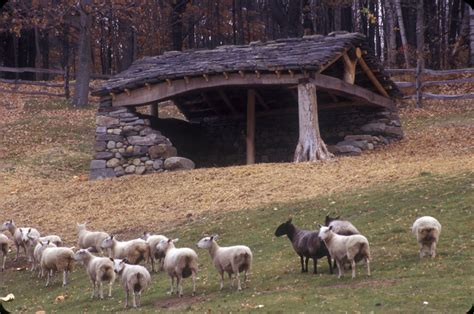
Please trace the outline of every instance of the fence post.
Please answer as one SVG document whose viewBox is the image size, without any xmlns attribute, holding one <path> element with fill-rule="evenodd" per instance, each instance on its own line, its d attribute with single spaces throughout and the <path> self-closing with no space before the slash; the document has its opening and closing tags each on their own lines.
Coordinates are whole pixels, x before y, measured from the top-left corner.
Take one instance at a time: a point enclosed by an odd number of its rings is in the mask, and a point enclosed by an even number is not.
<svg viewBox="0 0 474 314">
<path fill-rule="evenodd" d="M 416 107 L 418 108 L 422 108 L 422 97 L 423 97 L 422 93 L 422 89 L 423 81 L 422 83 L 423 71 L 423 63 L 421 58 L 418 58 L 417 62 L 416 75 L 416 80 L 415 84 L 416 88 Z"/>
<path fill-rule="evenodd" d="M 64 91 L 66 99 L 68 99 L 70 98 L 69 81 L 69 67 L 66 65 L 64 69 Z"/>
</svg>

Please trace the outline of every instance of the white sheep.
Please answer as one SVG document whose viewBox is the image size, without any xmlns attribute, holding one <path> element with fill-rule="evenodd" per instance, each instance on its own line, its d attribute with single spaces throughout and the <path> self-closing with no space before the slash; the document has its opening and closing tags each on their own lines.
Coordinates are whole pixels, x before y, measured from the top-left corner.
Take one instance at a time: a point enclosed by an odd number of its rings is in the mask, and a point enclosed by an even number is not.
<svg viewBox="0 0 474 314">
<path fill-rule="evenodd" d="M 224 272 L 227 272 L 229 277 L 231 288 L 233 287 L 232 273 L 236 275 L 238 284 L 238 291 L 242 290 L 240 278 L 240 272 L 244 272 L 244 282 L 246 282 L 247 274 L 251 267 L 253 255 L 249 247 L 241 245 L 226 247 L 220 247 L 216 241 L 219 235 L 214 235 L 212 236 L 202 238 L 197 244 L 198 247 L 204 249 L 208 249 L 213 262 L 221 277 L 220 288 L 222 290 L 224 286 Z"/>
<path fill-rule="evenodd" d="M 149 257 L 150 249 L 148 245 L 145 240 L 141 239 L 136 239 L 128 241 L 118 241 L 113 234 L 103 240 L 101 246 L 102 249 L 109 249 L 109 257 L 116 259 L 125 259 L 131 264 L 138 264 L 142 261 L 147 261 Z"/>
<path fill-rule="evenodd" d="M 148 243 L 150 250 L 150 260 L 152 267 L 152 272 L 155 272 L 155 262 L 158 262 L 159 266 L 160 271 L 161 270 L 163 269 L 163 265 L 164 255 L 159 253 L 156 248 L 157 244 L 162 240 L 167 240 L 169 239 L 165 236 L 161 235 L 153 235 L 147 232 L 144 232 L 144 234 L 142 238 L 143 239 Z"/>
<path fill-rule="evenodd" d="M 183 296 L 181 283 L 182 279 L 192 276 L 193 286 L 193 297 L 195 294 L 195 282 L 198 269 L 198 257 L 195 251 L 189 248 L 176 248 L 174 242 L 175 244 L 179 239 L 169 239 L 167 240 L 161 240 L 157 247 L 158 252 L 165 255 L 163 266 L 164 270 L 168 273 L 171 281 L 171 285 L 170 294 L 173 294 L 174 279 L 176 278 L 177 282 L 177 292 L 180 298 Z"/>
<path fill-rule="evenodd" d="M 319 236 L 325 243 L 332 258 L 335 259 L 339 272 L 338 278 L 342 277 L 343 271 L 344 263 L 350 263 L 352 270 L 352 278 L 355 278 L 355 267 L 356 263 L 364 258 L 367 269 L 367 275 L 370 276 L 370 251 L 368 239 L 362 235 L 348 235 L 350 236 L 339 235 L 332 231 L 333 227 L 320 226 Z"/>
<path fill-rule="evenodd" d="M 151 277 L 147 269 L 140 265 L 133 265 L 127 264 L 127 260 L 114 259 L 114 268 L 115 272 L 119 275 L 121 279 L 122 285 L 125 291 L 125 308 L 128 308 L 128 303 L 129 293 L 132 292 L 133 298 L 133 307 L 136 308 L 138 303 L 140 307 L 141 293 L 151 284 Z"/>
<path fill-rule="evenodd" d="M 438 220 L 433 217 L 429 216 L 424 216 L 419 218 L 414 222 L 412 227 L 412 231 L 416 236 L 418 242 L 420 246 L 420 258 L 423 258 L 425 256 L 425 252 L 428 251 L 429 255 L 434 259 L 436 255 L 436 249 L 439 238 L 441 231 L 441 225 Z"/>
<path fill-rule="evenodd" d="M 39 240 L 36 240 L 36 244 L 33 251 L 33 260 L 32 267 L 31 271 L 38 271 L 38 277 L 43 277 L 43 273 L 40 266 L 41 259 L 43 251 L 48 247 L 50 243 L 53 244 L 50 246 L 57 246 L 53 243 L 49 242 L 50 241 L 43 242 Z"/>
<path fill-rule="evenodd" d="M 110 236 L 107 233 L 98 231 L 90 231 L 86 229 L 86 223 L 82 224 L 77 223 L 78 241 L 78 247 L 83 249 L 87 249 L 91 247 L 100 254 L 102 254 L 102 250 L 101 245 L 103 240 Z"/>
<path fill-rule="evenodd" d="M 327 215 L 325 219 L 325 226 L 329 227 L 332 226 L 333 228 L 333 232 L 334 232 L 340 235 L 347 235 L 360 234 L 360 233 L 356 227 L 350 222 L 346 220 L 340 220 L 340 216 L 333 218 Z"/>
<path fill-rule="evenodd" d="M 34 271 L 39 268 L 39 264 L 41 257 L 42 250 L 41 248 L 42 244 L 53 243 L 58 247 L 62 246 L 63 243 L 61 238 L 56 235 L 50 235 L 39 237 L 32 235 L 31 228 L 23 239 L 29 256 L 31 256 L 32 260 L 32 264 L 31 271 Z"/>
<path fill-rule="evenodd" d="M 18 261 L 20 247 L 24 248 L 25 256 L 28 258 L 28 262 L 32 260 L 32 256 L 28 255 L 26 243 L 24 242 L 26 235 L 30 231 L 31 235 L 40 236 L 40 234 L 37 229 L 25 227 L 21 228 L 16 227 L 15 223 L 11 220 L 6 220 L 0 228 L 0 231 L 8 230 L 11 234 L 16 248 L 16 256 L 14 261 Z"/>
<path fill-rule="evenodd" d="M 53 272 L 63 272 L 63 286 L 67 286 L 67 279 L 68 273 L 72 272 L 74 267 L 74 251 L 70 248 L 60 247 L 56 247 L 53 243 L 49 243 L 42 253 L 41 261 L 40 263 L 42 272 L 47 272 L 47 277 L 46 286 L 49 286 L 50 281 L 53 275 Z"/>
<path fill-rule="evenodd" d="M 9 246 L 9 240 L 7 236 L 2 233 L 0 233 L 0 253 L 2 253 L 1 267 L 1 271 L 3 272 L 5 268 L 6 257 L 8 252 Z"/>
<path fill-rule="evenodd" d="M 114 263 L 113 259 L 105 257 L 98 257 L 93 255 L 86 249 L 79 249 L 74 255 L 74 259 L 83 263 L 86 269 L 86 271 L 92 283 L 93 287 L 91 298 L 98 297 L 103 300 L 103 282 L 109 282 L 109 289 L 108 296 L 111 297 L 112 295 L 112 287 L 115 280 Z M 97 287 L 98 292 L 96 295 L 96 288 Z"/>
</svg>

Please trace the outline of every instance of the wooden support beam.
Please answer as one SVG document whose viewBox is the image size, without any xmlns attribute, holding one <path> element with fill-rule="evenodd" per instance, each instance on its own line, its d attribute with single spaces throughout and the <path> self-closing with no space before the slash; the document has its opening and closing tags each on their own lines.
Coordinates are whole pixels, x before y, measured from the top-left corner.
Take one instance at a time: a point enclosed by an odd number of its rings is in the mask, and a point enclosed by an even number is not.
<svg viewBox="0 0 474 314">
<path fill-rule="evenodd" d="M 278 79 L 280 79 L 281 75 L 281 72 L 278 70 L 276 70 L 275 73 L 276 74 Z"/>
<path fill-rule="evenodd" d="M 389 96 L 387 92 L 373 73 L 362 57 L 363 53 L 360 48 L 356 48 L 356 55 L 358 59 L 360 65 L 363 70 L 377 90 L 380 94 L 386 97 L 390 97 Z"/>
<path fill-rule="evenodd" d="M 344 81 L 350 84 L 354 84 L 355 80 L 356 71 L 355 71 L 358 59 L 353 60 L 348 56 L 347 52 L 344 52 L 342 56 L 344 63 Z"/>
<path fill-rule="evenodd" d="M 260 78 L 261 76 L 261 75 L 260 71 L 256 70 L 255 73 L 257 78 Z"/>
<path fill-rule="evenodd" d="M 255 164 L 255 90 L 249 89 L 247 92 L 247 132 L 246 136 L 247 156 L 247 164 Z"/>
<path fill-rule="evenodd" d="M 129 89 L 124 89 L 124 90 L 127 95 L 128 96 L 132 95 L 131 94 Z"/>
<path fill-rule="evenodd" d="M 255 95 L 258 101 L 263 108 L 268 111 L 270 109 L 268 105 L 264 100 L 260 93 L 257 92 L 259 91 L 255 91 Z"/>
<path fill-rule="evenodd" d="M 332 158 L 334 156 L 328 151 L 324 142 L 321 137 L 319 128 L 317 99 L 316 90 L 316 85 L 314 79 L 302 79 L 298 85 L 298 106 L 299 128 L 299 138 L 294 157 L 294 162 L 325 160 Z"/>
<path fill-rule="evenodd" d="M 168 85 L 168 86 L 172 86 L 172 82 L 171 79 L 166 79 L 166 81 Z"/>
<path fill-rule="evenodd" d="M 209 83 L 209 76 L 207 74 L 203 74 L 203 76 L 207 83 L 208 81 Z"/>
<path fill-rule="evenodd" d="M 218 92 L 219 96 L 221 97 L 225 104 L 230 110 L 233 113 L 231 114 L 236 114 L 237 112 L 237 111 L 230 100 L 222 89 L 219 89 Z"/>
<path fill-rule="evenodd" d="M 243 78 L 245 77 L 245 72 L 241 70 L 237 72 L 240 74 L 239 75 Z"/>
<path fill-rule="evenodd" d="M 224 77 L 227 81 L 229 78 L 229 76 L 227 72 L 223 72 Z"/>
</svg>

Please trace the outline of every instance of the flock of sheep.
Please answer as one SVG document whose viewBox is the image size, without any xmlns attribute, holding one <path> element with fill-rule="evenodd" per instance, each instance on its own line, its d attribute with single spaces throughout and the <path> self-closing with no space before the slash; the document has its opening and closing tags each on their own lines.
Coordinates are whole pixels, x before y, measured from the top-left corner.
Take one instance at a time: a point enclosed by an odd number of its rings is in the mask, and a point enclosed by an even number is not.
<svg viewBox="0 0 474 314">
<path fill-rule="evenodd" d="M 31 266 L 31 270 L 38 272 L 38 276 L 46 276 L 46 286 L 48 286 L 55 272 L 63 272 L 63 285 L 67 285 L 67 279 L 76 262 L 82 263 L 93 286 L 91 298 L 98 297 L 103 298 L 103 282 L 109 285 L 108 294 L 110 298 L 116 277 L 120 278 L 125 294 L 125 307 L 128 307 L 129 293 L 133 298 L 133 307 L 140 306 L 141 293 L 151 284 L 151 277 L 147 268 L 139 264 L 143 262 L 150 262 L 152 272 L 157 272 L 157 267 L 169 275 L 171 283 L 170 294 L 173 294 L 176 280 L 176 294 L 183 296 L 182 280 L 191 276 L 193 283 L 193 296 L 196 290 L 196 278 L 198 270 L 198 256 L 192 248 L 178 248 L 174 245 L 179 239 L 170 239 L 162 235 L 153 235 L 145 232 L 142 238 L 125 241 L 118 241 L 115 236 L 104 232 L 87 230 L 85 224 L 77 224 L 78 242 L 78 249 L 64 247 L 61 238 L 55 235 L 41 236 L 35 228 L 18 228 L 12 220 L 7 220 L 0 226 L 0 231 L 9 231 L 16 248 L 16 261 L 22 247 Z M 353 279 L 356 275 L 355 267 L 357 262 L 364 260 L 367 268 L 367 275 L 370 275 L 370 249 L 368 241 L 351 222 L 326 216 L 325 224 L 317 231 L 300 230 L 292 224 L 291 218 L 276 229 L 275 233 L 277 237 L 287 235 L 300 258 L 302 272 L 307 272 L 309 259 L 314 259 L 314 273 L 317 273 L 317 259 L 327 257 L 330 274 L 337 265 L 340 279 L 346 266 L 350 265 Z M 251 267 L 253 255 L 249 247 L 242 245 L 220 247 L 216 242 L 218 235 L 203 237 L 197 244 L 199 248 L 208 250 L 214 265 L 221 276 L 220 289 L 224 288 L 224 274 L 228 273 L 231 289 L 233 285 L 233 274 L 237 279 L 238 290 L 242 290 L 240 273 L 244 273 L 244 283 Z M 436 247 L 441 230 L 441 225 L 434 217 L 424 216 L 414 222 L 412 229 L 420 246 L 420 259 L 427 253 L 434 259 L 436 253 Z M 1 271 L 4 271 L 9 240 L 7 236 L 0 232 Z M 109 257 L 102 256 L 105 249 Z"/>
</svg>

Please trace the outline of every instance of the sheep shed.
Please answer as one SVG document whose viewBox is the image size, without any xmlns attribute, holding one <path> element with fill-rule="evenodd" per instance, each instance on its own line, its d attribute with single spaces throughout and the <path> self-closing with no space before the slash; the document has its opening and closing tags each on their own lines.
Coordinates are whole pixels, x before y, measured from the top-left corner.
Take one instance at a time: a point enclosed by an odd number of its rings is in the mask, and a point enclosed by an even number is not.
<svg viewBox="0 0 474 314">
<path fill-rule="evenodd" d="M 394 100 L 400 93 L 383 69 L 378 59 L 372 52 L 365 37 L 358 33 L 336 32 L 327 36 L 315 35 L 264 42 L 253 42 L 248 45 L 234 46 L 221 46 L 211 50 L 170 51 L 158 56 L 142 58 L 134 62 L 131 67 L 102 84 L 93 94 L 101 98 L 96 119 L 95 152 L 90 167 L 90 179 L 207 167 L 224 166 L 270 162 L 294 162 L 325 160 L 337 155 L 359 155 L 364 150 L 371 150 L 401 139 L 403 133 Z M 184 118 L 160 118 L 161 108 L 172 103 Z"/>
</svg>

